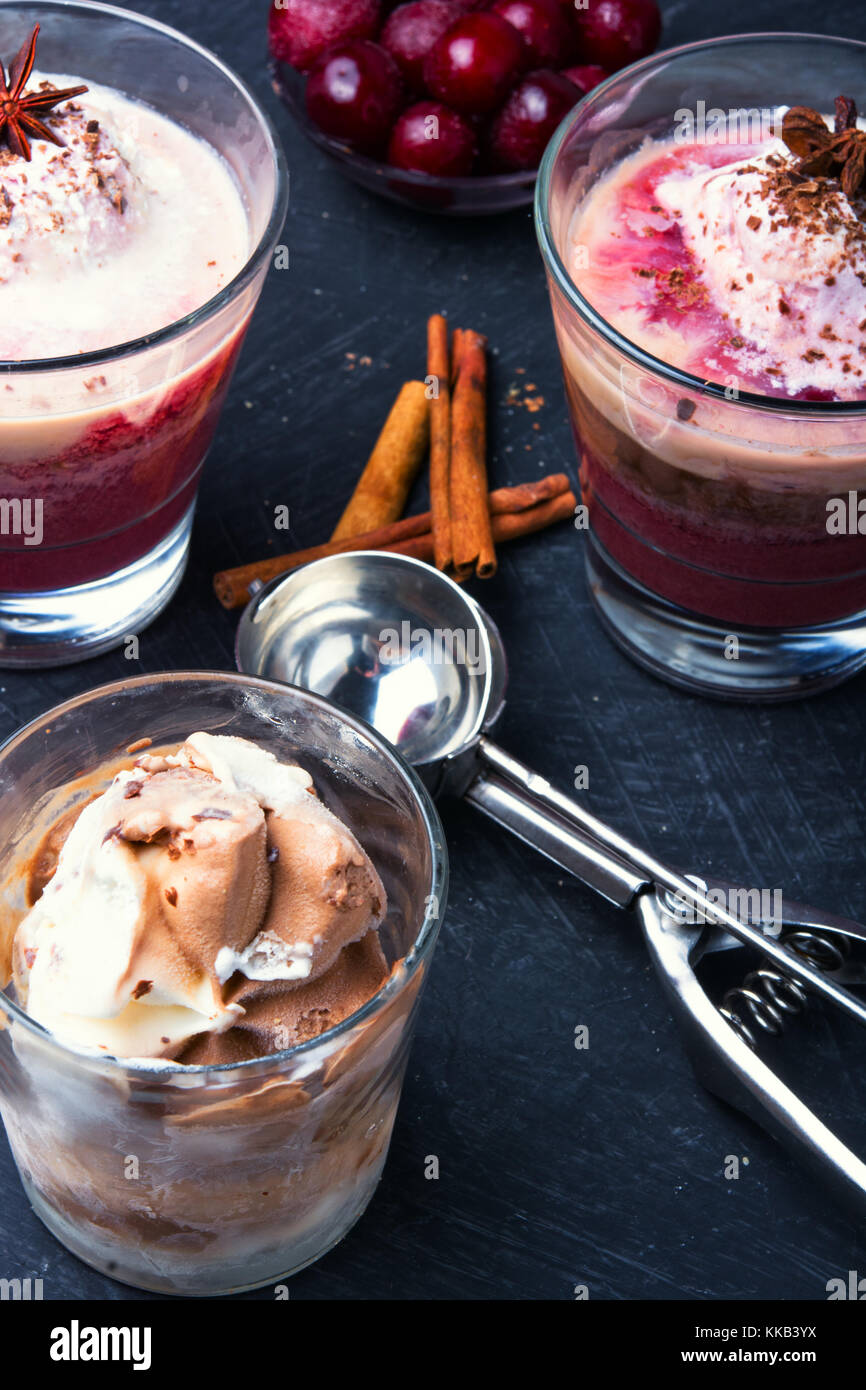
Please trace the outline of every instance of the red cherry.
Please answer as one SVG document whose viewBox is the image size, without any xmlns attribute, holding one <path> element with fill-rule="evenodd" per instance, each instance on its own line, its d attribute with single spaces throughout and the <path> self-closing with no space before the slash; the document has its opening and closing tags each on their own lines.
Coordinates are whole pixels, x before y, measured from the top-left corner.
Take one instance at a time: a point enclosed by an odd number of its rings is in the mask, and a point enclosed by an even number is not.
<svg viewBox="0 0 866 1390">
<path fill-rule="evenodd" d="M 424 88 L 423 72 L 424 60 L 436 41 L 463 13 L 462 6 L 454 0 L 414 0 L 414 3 L 401 4 L 386 21 L 379 40 L 397 62 L 410 89 L 420 91 Z"/>
<path fill-rule="evenodd" d="M 499 105 L 525 66 L 525 49 L 523 41 L 515 29 L 496 14 L 480 13 L 463 16 L 443 34 L 433 47 L 424 64 L 424 75 L 427 87 L 433 96 L 464 114 L 487 114 Z"/>
<path fill-rule="evenodd" d="M 577 87 L 584 95 L 612 75 L 598 65 L 589 64 L 571 67 L 564 70 L 563 75 Z"/>
<path fill-rule="evenodd" d="M 821 388 L 809 387 L 805 387 L 794 394 L 793 399 L 811 401 L 834 401 L 839 399 L 833 391 Z"/>
<path fill-rule="evenodd" d="M 580 43 L 581 56 L 587 63 L 596 64 L 612 72 L 651 53 L 657 45 L 661 30 L 661 15 L 655 0 L 593 0 L 588 8 L 574 12 Z"/>
<path fill-rule="evenodd" d="M 522 36 L 528 49 L 528 63 L 533 66 L 560 67 L 567 62 L 574 52 L 574 35 L 562 14 L 558 0 L 494 0 L 490 10 L 498 14 L 515 28 Z"/>
<path fill-rule="evenodd" d="M 382 10 L 380 0 L 272 0 L 268 29 L 270 52 L 279 61 L 284 61 L 302 72 L 309 71 L 316 59 L 333 43 L 352 38 L 370 38 L 377 32 Z"/>
<path fill-rule="evenodd" d="M 327 134 L 367 153 L 375 153 L 384 147 L 390 130 L 404 101 L 404 91 L 399 69 L 389 54 L 378 45 L 367 40 L 351 40 L 331 47 L 317 61 L 307 81 L 306 96 L 307 111 L 313 122 Z"/>
<path fill-rule="evenodd" d="M 557 4 L 561 15 L 572 28 L 572 21 L 575 19 L 577 11 L 580 5 L 580 0 L 557 0 Z M 584 0 L 584 8 L 586 4 L 586 0 Z"/>
<path fill-rule="evenodd" d="M 440 103 L 428 99 L 412 106 L 400 116 L 393 131 L 388 152 L 388 162 L 400 168 L 443 177 L 465 176 L 471 173 L 477 153 L 475 134 L 470 124 L 454 111 Z"/>
<path fill-rule="evenodd" d="M 493 161 L 498 167 L 508 170 L 530 170 L 538 167 L 545 149 L 553 133 L 563 118 L 579 99 L 579 92 L 563 74 L 547 70 L 541 70 L 529 73 L 512 92 L 491 126 L 489 145 Z"/>
</svg>

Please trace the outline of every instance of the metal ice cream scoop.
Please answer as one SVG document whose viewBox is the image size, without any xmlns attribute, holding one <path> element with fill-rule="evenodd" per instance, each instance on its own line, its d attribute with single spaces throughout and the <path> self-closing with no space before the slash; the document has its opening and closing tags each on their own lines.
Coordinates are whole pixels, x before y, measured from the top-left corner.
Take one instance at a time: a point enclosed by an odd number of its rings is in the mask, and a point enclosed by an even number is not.
<svg viewBox="0 0 866 1390">
<path fill-rule="evenodd" d="M 651 954 L 681 1026 L 701 1081 L 835 1176 L 848 1196 L 855 1191 L 866 1207 L 866 1166 L 754 1052 L 755 1030 L 778 1032 L 789 1013 L 800 1012 L 808 992 L 819 994 L 864 1025 L 866 1008 L 842 983 L 855 978 L 846 958 L 852 939 L 866 944 L 866 928 L 844 919 L 786 902 L 782 922 L 762 923 L 719 904 L 731 886 L 683 875 L 612 829 L 495 744 L 489 735 L 504 706 L 507 674 L 505 650 L 493 620 L 456 583 L 421 561 L 388 552 L 357 552 L 327 557 L 273 581 L 254 596 L 239 624 L 236 653 L 239 670 L 311 689 L 367 720 L 412 763 L 434 795 L 458 794 L 619 907 L 636 910 Z M 694 974 L 699 957 L 738 942 L 750 945 L 770 962 L 728 995 L 720 1012 Z"/>
</svg>

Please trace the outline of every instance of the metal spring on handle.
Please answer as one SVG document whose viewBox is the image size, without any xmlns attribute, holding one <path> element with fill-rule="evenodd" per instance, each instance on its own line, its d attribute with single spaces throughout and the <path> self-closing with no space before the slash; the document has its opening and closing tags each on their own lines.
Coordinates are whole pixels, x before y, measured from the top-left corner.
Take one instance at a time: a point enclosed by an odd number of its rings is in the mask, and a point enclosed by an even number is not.
<svg viewBox="0 0 866 1390">
<path fill-rule="evenodd" d="M 801 984 L 777 969 L 762 967 L 748 974 L 741 986 L 728 990 L 718 1011 L 752 1050 L 758 1049 L 755 1027 L 772 1036 L 780 1036 L 784 1031 L 788 1019 L 803 1012 L 808 998 L 807 992 Z M 850 941 L 845 937 L 830 938 L 819 933 L 799 930 L 780 938 L 780 943 L 824 972 L 830 973 L 841 968 L 850 953 Z"/>
</svg>

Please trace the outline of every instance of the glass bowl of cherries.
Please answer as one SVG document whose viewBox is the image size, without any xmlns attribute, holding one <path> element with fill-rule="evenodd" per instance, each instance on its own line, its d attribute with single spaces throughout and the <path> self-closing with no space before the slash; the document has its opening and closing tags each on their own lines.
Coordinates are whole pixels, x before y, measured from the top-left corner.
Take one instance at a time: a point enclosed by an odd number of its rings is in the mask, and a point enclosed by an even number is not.
<svg viewBox="0 0 866 1390">
<path fill-rule="evenodd" d="M 584 95 L 618 69 L 654 51 L 662 24 L 656 0 L 506 0 L 414 0 L 396 5 L 388 0 L 273 0 L 268 24 L 273 87 L 307 135 L 337 163 L 343 173 L 369 190 L 413 207 L 455 215 L 498 213 L 530 204 L 543 150 L 562 119 Z"/>
</svg>

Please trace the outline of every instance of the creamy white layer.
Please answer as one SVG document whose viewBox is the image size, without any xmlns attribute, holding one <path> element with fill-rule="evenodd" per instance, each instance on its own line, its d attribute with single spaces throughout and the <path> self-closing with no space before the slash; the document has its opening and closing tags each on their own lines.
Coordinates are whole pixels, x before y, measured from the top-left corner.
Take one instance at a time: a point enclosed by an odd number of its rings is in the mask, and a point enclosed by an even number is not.
<svg viewBox="0 0 866 1390">
<path fill-rule="evenodd" d="M 772 141 L 759 155 L 712 170 L 700 169 L 673 174 L 656 185 L 657 201 L 680 230 L 714 304 L 724 312 L 739 334 L 756 345 L 764 364 L 781 370 L 790 393 L 810 386 L 849 395 L 852 370 L 864 367 L 859 349 L 866 341 L 862 326 L 866 317 L 866 246 L 851 245 L 862 225 L 863 204 L 852 205 L 840 188 L 834 194 L 834 216 L 792 222 L 767 188 L 778 166 L 791 166 L 792 159 L 782 141 Z"/>
<path fill-rule="evenodd" d="M 33 140 L 31 163 L 0 149 L 0 360 L 24 360 L 79 354 L 128 342 L 169 325 L 205 304 L 241 271 L 251 251 L 249 224 L 241 194 L 227 165 L 214 148 L 163 115 L 108 88 L 89 83 L 90 90 L 46 118 L 66 143 L 65 149 L 43 141 Z M 34 91 L 45 80 L 58 87 L 74 86 L 87 78 L 34 74 L 27 88 Z"/>
</svg>

